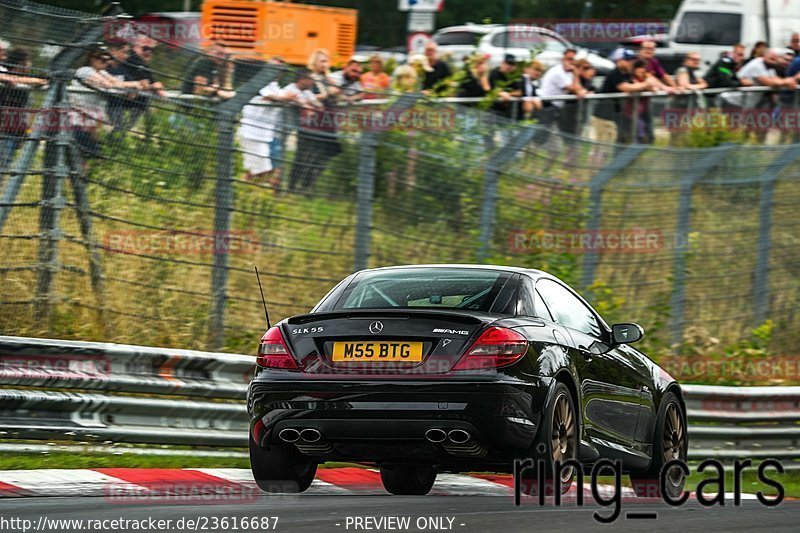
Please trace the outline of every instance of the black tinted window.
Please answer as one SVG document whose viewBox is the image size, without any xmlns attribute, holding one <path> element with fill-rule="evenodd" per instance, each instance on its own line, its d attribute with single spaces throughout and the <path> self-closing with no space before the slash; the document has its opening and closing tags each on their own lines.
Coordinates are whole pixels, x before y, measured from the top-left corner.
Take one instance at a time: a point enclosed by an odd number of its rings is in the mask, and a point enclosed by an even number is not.
<svg viewBox="0 0 800 533">
<path fill-rule="evenodd" d="M 741 38 L 742 18 L 741 14 L 705 12 L 685 12 L 676 31 L 674 41 L 679 43 L 713 45 L 732 45 L 738 43 Z"/>
<path fill-rule="evenodd" d="M 543 279 L 538 281 L 536 287 L 553 315 L 555 321 L 569 328 L 600 338 L 602 330 L 592 311 L 562 285 L 551 280 Z"/>
<path fill-rule="evenodd" d="M 434 40 L 440 45 L 461 45 L 472 46 L 477 45 L 478 41 L 481 37 L 481 35 L 477 33 L 466 31 L 454 31 L 440 34 L 434 37 Z"/>
<path fill-rule="evenodd" d="M 486 311 L 491 311 L 499 293 L 512 275 L 507 272 L 490 270 L 455 268 L 404 268 L 360 273 L 345 290 L 334 309 L 381 309 L 404 308 L 453 308 Z"/>
</svg>

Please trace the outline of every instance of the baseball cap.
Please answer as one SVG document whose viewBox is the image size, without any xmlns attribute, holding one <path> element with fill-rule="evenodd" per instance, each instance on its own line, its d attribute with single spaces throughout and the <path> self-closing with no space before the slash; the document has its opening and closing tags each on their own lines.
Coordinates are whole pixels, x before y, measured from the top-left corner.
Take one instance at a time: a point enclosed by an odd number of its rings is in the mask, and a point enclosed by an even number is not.
<svg viewBox="0 0 800 533">
<path fill-rule="evenodd" d="M 517 61 L 516 57 L 512 54 L 505 54 L 503 60 L 506 63 L 510 65 L 515 65 Z"/>
<path fill-rule="evenodd" d="M 631 60 L 637 58 L 636 53 L 631 50 L 623 48 L 618 48 L 611 54 L 610 59 L 615 62 L 622 60 Z"/>
</svg>

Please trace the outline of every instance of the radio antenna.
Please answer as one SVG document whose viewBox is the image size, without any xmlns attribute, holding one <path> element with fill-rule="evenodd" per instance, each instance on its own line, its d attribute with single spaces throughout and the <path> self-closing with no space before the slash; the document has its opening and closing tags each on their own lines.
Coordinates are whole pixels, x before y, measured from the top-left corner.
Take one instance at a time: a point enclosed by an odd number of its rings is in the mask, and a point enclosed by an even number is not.
<svg viewBox="0 0 800 533">
<path fill-rule="evenodd" d="M 254 265 L 256 275 L 258 282 L 260 292 L 266 320 L 267 325 L 267 329 L 271 329 L 271 325 L 266 303 L 260 278 L 257 266 Z"/>
</svg>

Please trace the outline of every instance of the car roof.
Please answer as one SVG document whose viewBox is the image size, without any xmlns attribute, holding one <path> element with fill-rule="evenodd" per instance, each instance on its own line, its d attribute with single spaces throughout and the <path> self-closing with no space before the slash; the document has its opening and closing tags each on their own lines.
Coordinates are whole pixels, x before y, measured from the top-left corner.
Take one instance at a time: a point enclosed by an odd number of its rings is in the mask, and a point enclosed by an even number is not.
<svg viewBox="0 0 800 533">
<path fill-rule="evenodd" d="M 493 29 L 503 26 L 498 24 L 466 24 L 464 25 L 459 25 L 442 28 L 436 31 L 436 34 L 467 31 L 475 33 L 487 34 Z"/>
<path fill-rule="evenodd" d="M 400 265 L 367 269 L 362 270 L 357 273 L 378 271 L 395 270 L 411 268 L 427 268 L 431 269 L 444 268 L 451 268 L 501 271 L 515 273 L 522 273 L 530 275 L 534 277 L 546 277 L 556 279 L 554 276 L 543 271 L 535 269 L 520 267 L 496 265 L 476 264 L 410 264 L 408 265 Z"/>
</svg>

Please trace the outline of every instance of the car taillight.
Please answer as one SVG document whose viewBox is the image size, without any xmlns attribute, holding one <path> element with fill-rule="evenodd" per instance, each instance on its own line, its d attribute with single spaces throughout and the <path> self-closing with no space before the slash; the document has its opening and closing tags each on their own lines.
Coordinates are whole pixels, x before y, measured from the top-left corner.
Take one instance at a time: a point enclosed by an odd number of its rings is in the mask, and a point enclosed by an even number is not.
<svg viewBox="0 0 800 533">
<path fill-rule="evenodd" d="M 256 362 L 259 367 L 266 368 L 290 370 L 300 370 L 290 352 L 279 327 L 276 326 L 269 329 L 262 338 Z"/>
<path fill-rule="evenodd" d="M 453 369 L 455 371 L 488 369 L 489 368 L 498 368 L 510 365 L 516 362 L 526 353 L 528 344 L 526 338 L 519 333 L 511 329 L 500 327 L 491 327 L 484 332 L 470 347 L 466 354 L 462 357 Z"/>
</svg>

